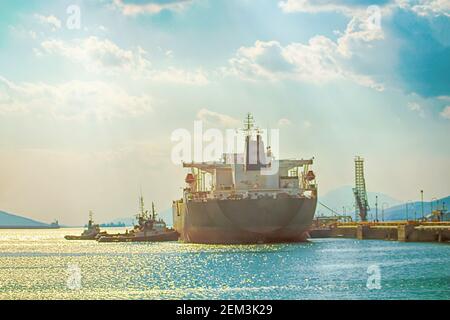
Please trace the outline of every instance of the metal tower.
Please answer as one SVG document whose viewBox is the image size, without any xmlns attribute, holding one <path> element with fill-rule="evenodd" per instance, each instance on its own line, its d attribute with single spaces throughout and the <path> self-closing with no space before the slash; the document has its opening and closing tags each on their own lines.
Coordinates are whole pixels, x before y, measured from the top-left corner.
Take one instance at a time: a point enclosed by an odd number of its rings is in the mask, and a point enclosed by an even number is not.
<svg viewBox="0 0 450 320">
<path fill-rule="evenodd" d="M 370 209 L 367 198 L 367 194 L 366 190 L 364 174 L 364 159 L 358 156 L 355 159 L 355 188 L 353 188 L 353 192 L 355 197 L 356 204 L 356 208 L 357 212 L 360 217 L 361 221 L 367 221 L 367 214 Z"/>
</svg>

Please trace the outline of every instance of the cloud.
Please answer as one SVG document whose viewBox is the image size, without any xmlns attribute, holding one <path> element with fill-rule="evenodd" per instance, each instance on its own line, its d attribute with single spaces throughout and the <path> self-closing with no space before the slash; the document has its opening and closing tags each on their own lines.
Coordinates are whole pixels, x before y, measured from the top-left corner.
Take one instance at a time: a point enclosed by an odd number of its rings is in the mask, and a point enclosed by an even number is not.
<svg viewBox="0 0 450 320">
<path fill-rule="evenodd" d="M 166 82 L 178 84 L 195 85 L 205 85 L 209 83 L 206 72 L 200 69 L 193 71 L 188 71 L 174 67 L 170 67 L 165 70 L 159 71 L 152 71 L 148 74 L 147 78 L 154 81 L 161 82 Z"/>
<path fill-rule="evenodd" d="M 173 51 L 172 50 L 168 50 L 165 52 L 165 56 L 168 58 L 173 58 Z"/>
<path fill-rule="evenodd" d="M 450 34 L 448 31 L 450 27 L 450 19 L 444 16 L 434 17 L 429 17 L 419 16 L 411 11 L 402 11 L 397 11 L 393 18 L 393 22 L 389 29 L 390 34 L 402 44 L 397 53 L 398 59 L 398 63 L 396 67 L 393 71 L 396 77 L 402 80 L 401 84 L 405 91 L 410 92 L 415 92 L 425 97 L 435 97 L 449 95 L 450 89 L 450 81 L 448 81 L 450 72 Z"/>
<path fill-rule="evenodd" d="M 421 105 L 416 102 L 409 102 L 407 105 L 408 108 L 412 111 L 417 112 L 420 116 L 421 117 L 425 117 L 425 113 Z"/>
<path fill-rule="evenodd" d="M 368 0 L 287 0 L 278 2 L 280 7 L 285 13 L 300 12 L 316 13 L 325 12 L 339 12 L 351 18 L 343 35 L 338 33 L 339 37 L 336 41 L 339 53 L 347 59 L 341 59 L 334 55 L 340 69 L 350 71 L 347 77 L 359 83 L 371 86 L 380 82 L 387 86 L 400 88 L 407 92 L 413 92 L 426 97 L 448 95 L 450 88 L 448 77 L 450 70 L 450 37 L 447 31 L 450 27 L 450 0 L 380 0 L 376 1 Z M 379 32 L 375 32 L 376 20 L 379 20 Z"/>
<path fill-rule="evenodd" d="M 22 26 L 17 26 L 9 25 L 8 28 L 13 35 L 21 38 L 25 38 L 35 40 L 38 38 L 38 33 L 34 30 L 29 30 L 25 28 Z"/>
<path fill-rule="evenodd" d="M 303 120 L 303 125 L 305 129 L 311 128 L 312 127 L 312 123 L 310 121 L 306 120 L 304 122 Z"/>
<path fill-rule="evenodd" d="M 283 12 L 289 13 L 296 12 L 312 13 L 329 12 L 338 12 L 349 16 L 353 16 L 366 10 L 369 6 L 373 5 L 377 5 L 379 6 L 383 5 L 388 4 L 393 1 L 387 0 L 380 0 L 376 1 L 372 0 L 358 0 L 360 1 L 352 0 L 287 0 L 283 1 L 279 1 L 279 6 Z"/>
<path fill-rule="evenodd" d="M 204 109 L 199 110 L 197 114 L 198 119 L 203 121 L 207 124 L 214 127 L 237 128 L 241 126 L 242 122 L 239 120 L 228 115 L 223 114 L 208 110 L 209 109 L 202 108 Z"/>
<path fill-rule="evenodd" d="M 383 12 L 385 14 L 397 8 L 405 10 L 409 10 L 420 16 L 450 16 L 450 1 L 446 0 L 285 0 L 283 1 L 279 1 L 279 6 L 283 12 L 289 13 L 298 12 L 309 13 L 332 12 L 338 12 L 350 16 L 354 16 L 361 13 L 371 6 L 378 6 Z"/>
<path fill-rule="evenodd" d="M 440 114 L 442 117 L 447 119 L 450 120 L 450 105 L 448 106 L 446 106 Z"/>
<path fill-rule="evenodd" d="M 179 84 L 192 85 L 206 85 L 208 82 L 207 73 L 200 69 L 193 71 L 172 67 L 161 70 L 151 68 L 151 63 L 147 57 L 147 52 L 140 47 L 130 50 L 121 48 L 113 42 L 107 39 L 100 39 L 92 35 L 91 37 L 69 41 L 57 40 L 47 40 L 41 43 L 41 50 L 36 49 L 34 53 L 40 56 L 47 54 L 60 56 L 83 66 L 89 72 L 110 75 L 127 74 L 133 78 L 144 79 L 154 81 Z"/>
<path fill-rule="evenodd" d="M 44 25 L 50 26 L 53 31 L 57 31 L 56 30 L 61 28 L 61 22 L 59 19 L 52 15 L 46 16 L 38 14 L 35 14 L 34 16 L 37 20 L 40 23 Z"/>
<path fill-rule="evenodd" d="M 159 13 L 164 10 L 177 11 L 183 10 L 187 6 L 191 4 L 193 0 L 151 0 L 141 1 L 138 3 L 134 3 L 124 0 L 113 0 L 113 7 L 118 9 L 125 15 L 132 16 L 142 14 L 155 14 Z"/>
<path fill-rule="evenodd" d="M 46 53 L 61 56 L 83 65 L 87 71 L 97 73 L 116 74 L 119 72 L 129 72 L 140 73 L 150 67 L 150 61 L 145 56 L 146 52 L 142 48 L 138 47 L 135 51 L 127 50 L 121 48 L 111 41 L 107 39 L 102 40 L 94 36 L 82 39 L 76 39 L 71 41 L 55 40 L 47 40 L 41 43 L 42 50 Z"/>
<path fill-rule="evenodd" d="M 24 115 L 29 114 L 40 117 L 52 117 L 60 119 L 77 120 L 81 120 L 90 118 L 98 120 L 110 120 L 115 118 L 130 117 L 135 117 L 150 112 L 152 101 L 151 97 L 147 95 L 131 95 L 119 86 L 109 84 L 102 82 L 89 82 L 73 81 L 57 85 L 52 85 L 41 83 L 24 83 L 18 84 L 10 81 L 0 76 L 0 114 L 5 115 Z"/>
<path fill-rule="evenodd" d="M 384 39 L 384 34 L 381 28 L 375 26 L 364 15 L 352 17 L 344 33 L 335 42 L 327 37 L 318 35 L 313 37 L 306 43 L 293 43 L 283 46 L 277 41 L 256 41 L 253 47 L 240 47 L 234 57 L 229 60 L 230 68 L 225 71 L 243 79 L 250 80 L 266 79 L 272 81 L 287 79 L 320 84 L 335 80 L 347 79 L 360 85 L 373 88 L 380 91 L 384 89 L 383 85 L 377 82 L 367 75 L 356 72 L 352 68 L 352 58 L 354 54 L 363 49 L 369 48 L 374 41 Z"/>
<path fill-rule="evenodd" d="M 408 9 L 420 16 L 432 16 L 430 17 L 445 16 L 450 17 L 450 1 L 446 0 L 397 0 L 396 3 L 399 7 L 404 9 Z"/>
<path fill-rule="evenodd" d="M 278 125 L 281 126 L 288 126 L 292 124 L 293 123 L 289 120 L 290 119 L 282 118 L 278 121 Z"/>
</svg>

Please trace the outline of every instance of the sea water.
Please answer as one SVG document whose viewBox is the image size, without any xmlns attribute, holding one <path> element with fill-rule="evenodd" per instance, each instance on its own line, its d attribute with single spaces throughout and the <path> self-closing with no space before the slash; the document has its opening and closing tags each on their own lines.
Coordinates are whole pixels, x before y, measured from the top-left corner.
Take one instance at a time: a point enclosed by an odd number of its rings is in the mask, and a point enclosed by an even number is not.
<svg viewBox="0 0 450 320">
<path fill-rule="evenodd" d="M 153 243 L 98 243 L 94 241 L 68 241 L 63 238 L 65 234 L 80 234 L 83 229 L 55 229 L 51 230 L 0 230 L 0 299 L 450 299 L 450 245 L 435 243 L 404 243 L 389 241 L 342 239 L 314 239 L 307 243 L 259 245 L 204 245 L 175 242 Z M 119 230 L 110 230 L 113 234 Z"/>
</svg>

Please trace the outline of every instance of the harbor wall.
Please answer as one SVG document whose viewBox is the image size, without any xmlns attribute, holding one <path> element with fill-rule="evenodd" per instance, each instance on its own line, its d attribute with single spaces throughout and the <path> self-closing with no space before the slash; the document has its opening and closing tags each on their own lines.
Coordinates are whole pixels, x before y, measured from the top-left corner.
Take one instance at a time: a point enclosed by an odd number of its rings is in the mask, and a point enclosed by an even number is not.
<svg viewBox="0 0 450 320">
<path fill-rule="evenodd" d="M 344 223 L 332 226 L 328 229 L 321 228 L 316 230 L 312 229 L 309 233 L 312 238 L 353 238 L 361 240 L 377 239 L 378 240 L 395 240 L 405 242 L 450 242 L 450 223 L 425 223 L 405 222 L 385 223 Z"/>
</svg>

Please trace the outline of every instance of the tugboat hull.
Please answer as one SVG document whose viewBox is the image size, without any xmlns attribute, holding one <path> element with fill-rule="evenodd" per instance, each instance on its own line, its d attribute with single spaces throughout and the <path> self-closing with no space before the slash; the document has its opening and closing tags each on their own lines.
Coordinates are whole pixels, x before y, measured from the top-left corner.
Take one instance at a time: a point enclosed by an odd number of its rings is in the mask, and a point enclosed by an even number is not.
<svg viewBox="0 0 450 320">
<path fill-rule="evenodd" d="M 317 202 L 316 198 L 265 198 L 261 199 L 221 200 L 210 200 L 202 202 L 189 201 L 182 210 L 174 207 L 174 221 L 175 228 L 180 234 L 180 239 L 186 242 L 213 244 L 239 244 L 262 243 L 300 242 L 306 241 L 315 211 Z"/>
<path fill-rule="evenodd" d="M 178 232 L 174 231 L 166 232 L 155 234 L 144 236 L 127 235 L 109 236 L 103 236 L 98 239 L 98 242 L 156 242 L 173 241 L 177 241 L 179 237 Z"/>
<path fill-rule="evenodd" d="M 96 237 L 94 236 L 80 236 L 70 235 L 66 235 L 64 238 L 67 240 L 96 240 Z"/>
<path fill-rule="evenodd" d="M 67 240 L 97 240 L 100 236 L 108 234 L 105 232 L 100 232 L 102 233 L 87 235 L 82 235 L 78 236 L 72 235 L 66 235 L 64 238 Z"/>
</svg>

